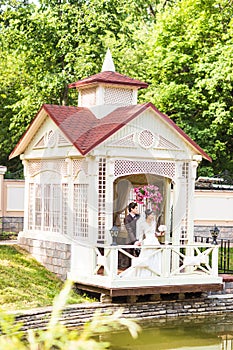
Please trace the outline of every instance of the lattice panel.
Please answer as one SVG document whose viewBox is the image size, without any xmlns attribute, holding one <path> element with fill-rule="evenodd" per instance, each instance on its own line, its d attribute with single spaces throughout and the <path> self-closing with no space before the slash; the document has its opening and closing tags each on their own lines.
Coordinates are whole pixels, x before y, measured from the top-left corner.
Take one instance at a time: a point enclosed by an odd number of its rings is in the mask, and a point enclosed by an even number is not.
<svg viewBox="0 0 233 350">
<path fill-rule="evenodd" d="M 43 200 L 44 208 L 43 212 L 44 216 L 43 224 L 41 221 L 41 226 L 43 227 L 45 231 L 49 231 L 50 227 L 50 223 L 52 216 L 52 200 L 51 196 L 52 190 L 51 184 L 46 184 L 44 185 L 43 186 Z"/>
<path fill-rule="evenodd" d="M 30 183 L 29 184 L 29 193 L 28 210 L 28 226 L 29 230 L 32 230 L 33 228 L 33 222 L 34 214 L 33 216 L 34 210 L 34 205 L 33 207 L 34 199 L 34 184 Z"/>
<path fill-rule="evenodd" d="M 58 145 L 61 146 L 70 144 L 70 142 L 69 141 L 65 139 L 65 137 L 59 133 L 58 136 Z"/>
<path fill-rule="evenodd" d="M 105 238 L 105 218 L 106 210 L 105 203 L 106 183 L 106 159 L 104 158 L 100 158 L 99 162 L 98 181 L 98 199 L 99 197 L 98 204 L 98 241 L 102 242 Z"/>
<path fill-rule="evenodd" d="M 115 141 L 108 145 L 110 146 L 131 147 L 135 147 L 134 136 L 134 134 L 130 134 L 125 137 Z"/>
<path fill-rule="evenodd" d="M 81 170 L 83 170 L 86 175 L 88 174 L 88 164 L 86 160 L 82 159 L 76 159 L 78 160 L 73 160 L 72 165 L 72 176 L 75 177 L 76 177 Z"/>
<path fill-rule="evenodd" d="M 61 212 L 61 186 L 56 184 L 57 185 L 52 185 L 52 203 L 50 213 L 51 220 L 50 225 L 52 231 L 56 232 L 60 232 L 61 222 L 61 217 L 62 219 Z"/>
<path fill-rule="evenodd" d="M 46 147 L 45 146 L 45 136 L 43 136 L 35 145 L 33 149 L 42 148 Z"/>
<path fill-rule="evenodd" d="M 77 237 L 88 238 L 88 218 L 87 203 L 88 185 L 82 184 L 75 184 L 74 187 L 74 195 L 73 214 L 73 232 L 74 238 Z"/>
<path fill-rule="evenodd" d="M 30 161 L 28 164 L 28 171 L 29 175 L 33 177 L 34 176 L 39 173 L 43 171 L 54 171 L 62 175 L 62 176 L 66 176 L 67 174 L 68 167 L 67 166 L 67 162 L 64 161 L 66 160 L 56 160 L 52 161 L 48 160 L 40 160 L 36 161 Z"/>
<path fill-rule="evenodd" d="M 159 137 L 159 141 L 157 147 L 159 148 L 172 149 L 177 150 L 180 148 L 178 147 L 160 135 Z"/>
<path fill-rule="evenodd" d="M 175 163 L 173 162 L 151 161 L 152 162 L 146 161 L 140 161 L 120 160 L 116 160 L 114 166 L 114 175 L 117 177 L 123 175 L 146 173 L 154 174 L 167 177 L 173 179 L 174 179 L 175 175 Z"/>
<path fill-rule="evenodd" d="M 66 235 L 68 234 L 68 206 L 69 208 L 68 199 L 68 184 L 62 184 L 62 233 Z"/>
<path fill-rule="evenodd" d="M 35 201 L 35 229 L 41 229 L 42 218 L 43 214 L 42 209 L 42 186 L 38 184 L 35 184 L 35 197 L 33 198 Z"/>
<path fill-rule="evenodd" d="M 92 106 L 96 105 L 96 88 L 88 88 L 90 89 L 85 89 L 80 92 L 81 94 L 81 106 Z"/>
<path fill-rule="evenodd" d="M 152 132 L 148 130 L 142 130 L 138 135 L 138 139 L 139 145 L 143 148 L 148 148 L 153 147 L 153 146 L 155 142 L 155 138 Z"/>
<path fill-rule="evenodd" d="M 105 88 L 104 95 L 104 104 L 121 104 L 126 106 L 134 104 L 133 103 L 133 92 L 132 90 L 116 88 Z"/>
<path fill-rule="evenodd" d="M 34 184 L 30 183 L 29 186 L 29 203 L 28 208 L 29 212 L 28 221 L 28 228 L 31 230 L 36 230 L 43 231 L 54 232 L 67 233 L 68 203 L 68 188 L 67 184 Z M 65 230 L 61 232 L 61 227 Z"/>
</svg>

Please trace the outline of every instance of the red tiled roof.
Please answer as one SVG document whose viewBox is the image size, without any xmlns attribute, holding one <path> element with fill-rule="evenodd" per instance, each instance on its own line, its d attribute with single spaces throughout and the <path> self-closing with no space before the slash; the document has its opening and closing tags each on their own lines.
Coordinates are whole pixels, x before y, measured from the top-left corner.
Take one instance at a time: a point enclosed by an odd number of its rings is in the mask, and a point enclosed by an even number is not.
<svg viewBox="0 0 233 350">
<path fill-rule="evenodd" d="M 24 145 L 24 140 L 29 140 L 29 133 L 31 129 L 36 130 L 37 120 L 43 111 L 46 112 L 71 142 L 79 151 L 83 155 L 85 155 L 112 135 L 127 124 L 141 113 L 150 108 L 162 119 L 168 124 L 192 147 L 196 149 L 205 159 L 212 161 L 210 157 L 205 153 L 203 149 L 199 146 L 181 129 L 167 116 L 159 111 L 152 103 L 146 103 L 139 105 L 132 105 L 124 107 L 118 107 L 113 112 L 98 120 L 93 113 L 88 108 L 82 107 L 63 106 L 44 104 L 26 132 L 22 137 L 15 148 L 12 152 L 9 158 L 11 159 L 21 153 L 23 153 L 27 145 Z"/>
<path fill-rule="evenodd" d="M 200 146 L 199 146 L 181 129 L 167 116 L 159 111 L 152 103 L 145 103 L 140 105 L 133 105 L 124 107 L 120 107 L 101 119 L 97 119 L 88 108 L 44 105 L 45 109 L 54 121 L 61 129 L 67 137 L 80 152 L 83 156 L 86 154 L 117 131 L 128 123 L 147 108 L 151 108 L 167 123 L 174 129 L 206 159 L 211 161 L 211 159 L 203 150 Z"/>
<path fill-rule="evenodd" d="M 108 115 L 101 119 L 96 118 L 89 109 L 80 107 L 73 107 L 50 105 L 46 105 L 43 106 L 48 114 L 59 127 L 66 136 L 79 151 L 83 155 L 87 154 L 91 150 L 115 132 L 125 125 L 145 108 L 144 105 L 137 105 L 118 108 Z"/>
<path fill-rule="evenodd" d="M 68 85 L 69 88 L 80 87 L 81 87 L 93 84 L 102 83 L 122 85 L 126 85 L 133 86 L 140 88 L 147 88 L 148 84 L 139 80 L 134 79 L 116 72 L 110 71 L 105 71 L 100 73 L 99 73 L 86 78 Z"/>
</svg>

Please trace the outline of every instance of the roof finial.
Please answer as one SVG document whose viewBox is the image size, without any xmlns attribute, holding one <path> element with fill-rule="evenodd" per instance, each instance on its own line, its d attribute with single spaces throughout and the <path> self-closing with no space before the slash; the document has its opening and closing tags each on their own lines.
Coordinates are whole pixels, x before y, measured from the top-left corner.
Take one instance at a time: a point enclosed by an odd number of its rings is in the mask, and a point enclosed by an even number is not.
<svg viewBox="0 0 233 350">
<path fill-rule="evenodd" d="M 115 68 L 112 57 L 111 53 L 109 48 L 108 47 L 107 51 L 104 61 L 102 68 L 102 72 L 105 71 L 111 71 L 115 72 Z"/>
</svg>

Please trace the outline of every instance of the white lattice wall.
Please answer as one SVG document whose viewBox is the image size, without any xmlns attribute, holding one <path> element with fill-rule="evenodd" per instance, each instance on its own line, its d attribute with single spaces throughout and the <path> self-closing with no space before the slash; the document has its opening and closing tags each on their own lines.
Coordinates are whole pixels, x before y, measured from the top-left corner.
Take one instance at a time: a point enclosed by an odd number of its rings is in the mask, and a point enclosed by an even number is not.
<svg viewBox="0 0 233 350">
<path fill-rule="evenodd" d="M 62 233 L 66 235 L 68 234 L 68 215 L 69 211 L 68 210 L 69 206 L 68 197 L 68 184 L 62 184 Z"/>
<path fill-rule="evenodd" d="M 73 219 L 73 234 L 74 238 L 80 237 L 86 239 L 84 238 L 88 238 L 88 220 L 87 203 L 87 199 L 88 185 L 84 184 L 74 184 L 74 188 Z"/>
<path fill-rule="evenodd" d="M 27 166 L 28 171 L 28 175 L 32 177 L 39 173 L 43 171 L 54 171 L 58 173 L 62 176 L 66 176 L 67 174 L 68 169 L 67 162 L 63 159 L 60 159 L 56 160 L 36 160 L 28 162 L 28 168 Z"/>
<path fill-rule="evenodd" d="M 164 161 L 143 161 L 121 160 L 116 160 L 114 164 L 114 175 L 117 177 L 124 175 L 137 174 L 145 173 L 154 174 L 167 177 L 173 179 L 175 178 L 175 164 L 174 162 Z"/>
<path fill-rule="evenodd" d="M 133 104 L 133 90 L 118 88 L 114 88 L 108 87 L 104 89 L 104 104 L 119 104 L 127 106 Z"/>
<path fill-rule="evenodd" d="M 100 242 L 105 240 L 105 227 L 106 207 L 105 201 L 106 195 L 105 197 L 106 185 L 106 159 L 104 158 L 100 158 L 99 162 L 98 177 L 98 241 L 100 241 Z"/>
<path fill-rule="evenodd" d="M 80 90 L 80 99 L 79 106 L 83 106 L 90 107 L 96 105 L 96 88 L 90 88 L 86 89 Z"/>
<path fill-rule="evenodd" d="M 86 160 L 84 159 L 76 159 L 72 161 L 72 174 L 73 178 L 76 178 L 79 172 L 82 170 L 84 171 L 85 175 L 88 175 L 88 164 Z"/>
<path fill-rule="evenodd" d="M 55 232 L 67 234 L 67 225 L 68 203 L 68 188 L 66 184 L 47 184 L 31 183 L 29 184 L 28 219 L 28 226 L 30 230 L 35 230 Z M 61 228 L 63 228 L 65 232 L 61 232 Z"/>
</svg>

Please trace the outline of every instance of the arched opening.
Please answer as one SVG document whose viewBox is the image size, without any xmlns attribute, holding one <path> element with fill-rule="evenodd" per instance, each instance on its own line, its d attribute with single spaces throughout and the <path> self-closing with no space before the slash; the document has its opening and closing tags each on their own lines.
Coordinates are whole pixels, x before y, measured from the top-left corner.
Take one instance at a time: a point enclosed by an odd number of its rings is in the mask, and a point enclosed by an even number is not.
<svg viewBox="0 0 233 350">
<path fill-rule="evenodd" d="M 162 224 L 170 225 L 170 198 L 171 180 L 163 176 L 152 174 L 132 174 L 119 177 L 114 181 L 113 188 L 114 199 L 113 208 L 113 224 L 119 227 L 119 233 L 118 240 L 119 244 L 125 244 L 125 240 L 127 236 L 127 233 L 124 226 L 124 217 L 128 214 L 127 207 L 130 202 L 135 201 L 138 203 L 139 212 L 141 216 L 147 207 L 155 211 L 156 217 L 157 227 Z M 156 189 L 160 197 L 149 195 L 149 198 L 142 196 L 139 199 L 137 195 L 137 190 L 143 190 L 145 187 L 153 190 Z"/>
</svg>

